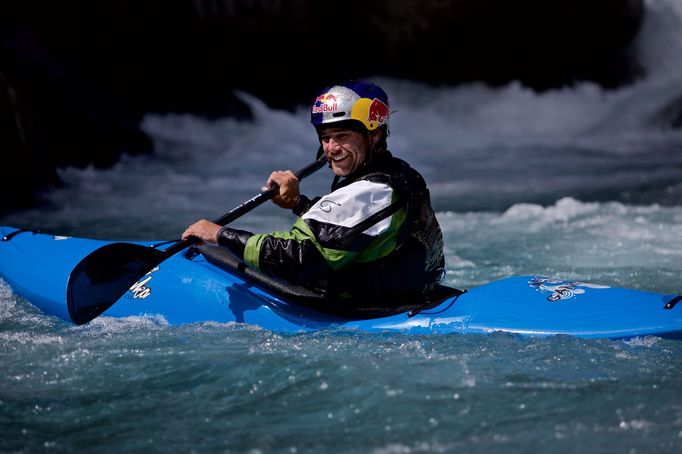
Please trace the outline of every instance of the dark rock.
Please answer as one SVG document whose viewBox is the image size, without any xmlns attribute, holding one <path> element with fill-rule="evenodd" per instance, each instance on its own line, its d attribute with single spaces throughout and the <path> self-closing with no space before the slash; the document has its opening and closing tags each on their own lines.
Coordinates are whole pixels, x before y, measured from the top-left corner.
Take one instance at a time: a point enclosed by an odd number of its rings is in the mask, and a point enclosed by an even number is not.
<svg viewBox="0 0 682 454">
<path fill-rule="evenodd" d="M 2 162 L 0 166 L 0 191 L 2 195 L 0 205 L 0 211 L 13 210 L 29 206 L 36 203 L 37 192 L 47 189 L 51 185 L 56 185 L 58 181 L 54 166 L 46 154 L 46 149 L 40 143 L 40 135 L 36 134 L 29 105 L 17 93 L 4 75 L 0 72 L 0 147 L 2 147 Z"/>
<path fill-rule="evenodd" d="M 4 168 L 0 189 L 16 196 L 2 199 L 0 211 L 25 207 L 35 203 L 38 193 L 60 183 L 56 173 L 56 168 L 70 165 L 106 167 L 118 161 L 122 153 L 134 154 L 151 152 L 151 142 L 138 128 L 139 118 L 129 112 L 123 112 L 108 93 L 52 59 L 52 55 L 43 48 L 28 29 L 6 26 L 2 30 L 2 72 L 0 76 L 0 128 L 3 132 L 1 145 L 6 159 L 13 166 Z M 21 169 L 19 181 L 15 181 L 16 169 Z"/>
<path fill-rule="evenodd" d="M 627 50 L 639 28 L 644 13 L 642 0 L 581 0 L 559 1 L 527 0 L 508 1 L 500 0 L 443 0 L 425 4 L 382 0 L 374 18 L 376 28 L 392 37 L 393 45 L 386 49 L 389 58 L 397 72 L 413 78 L 427 77 L 429 82 L 448 83 L 478 80 L 493 84 L 503 84 L 515 79 L 536 90 L 542 90 L 559 87 L 583 80 L 595 81 L 609 89 L 630 82 L 642 72 Z M 391 21 L 382 20 L 379 11 L 391 11 Z"/>
<path fill-rule="evenodd" d="M 644 12 L 643 0 L 570 0 L 549 2 L 540 0 L 433 0 L 428 1 L 388 0 L 329 2 L 309 1 L 287 2 L 212 0 L 196 0 L 199 18 L 213 33 L 217 42 L 240 44 L 229 52 L 240 62 L 247 62 L 233 79 L 236 83 L 278 107 L 309 101 L 316 91 L 334 79 L 380 75 L 408 78 L 435 84 L 456 84 L 475 81 L 496 85 L 516 80 L 533 89 L 542 90 L 564 86 L 580 81 L 594 81 L 610 89 L 632 82 L 643 73 L 629 51 L 629 46 L 639 29 Z"/>
</svg>

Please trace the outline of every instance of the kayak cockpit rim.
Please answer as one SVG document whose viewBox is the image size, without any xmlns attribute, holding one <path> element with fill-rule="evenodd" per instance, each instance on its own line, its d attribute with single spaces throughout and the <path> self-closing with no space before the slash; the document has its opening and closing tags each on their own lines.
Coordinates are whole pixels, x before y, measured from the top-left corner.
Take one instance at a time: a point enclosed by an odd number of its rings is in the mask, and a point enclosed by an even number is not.
<svg viewBox="0 0 682 454">
<path fill-rule="evenodd" d="M 458 297 L 467 291 L 436 284 L 433 292 L 424 300 L 416 302 L 401 302 L 394 305 L 381 307 L 363 306 L 355 306 L 349 307 L 346 302 L 332 300 L 305 287 L 293 284 L 283 279 L 266 274 L 249 266 L 233 254 L 228 248 L 203 245 L 190 248 L 186 253 L 186 257 L 192 259 L 199 253 L 211 263 L 243 277 L 286 301 L 320 312 L 349 319 L 367 319 L 383 317 L 405 313 L 411 317 L 430 309 L 434 309 L 448 300 L 452 299 L 448 307 L 455 303 Z"/>
</svg>

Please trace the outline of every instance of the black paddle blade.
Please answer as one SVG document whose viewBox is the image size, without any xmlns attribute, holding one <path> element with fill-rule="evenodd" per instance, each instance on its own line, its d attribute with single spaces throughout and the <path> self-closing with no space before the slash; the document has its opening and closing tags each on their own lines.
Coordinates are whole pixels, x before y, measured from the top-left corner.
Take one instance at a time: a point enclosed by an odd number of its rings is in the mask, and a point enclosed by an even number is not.
<svg viewBox="0 0 682 454">
<path fill-rule="evenodd" d="M 150 247 L 125 243 L 113 243 L 104 246 L 94 251 L 83 259 L 73 270 L 70 275 L 67 288 L 67 306 L 69 314 L 73 322 L 80 325 L 88 322 L 100 315 L 115 303 L 136 282 L 167 257 L 165 253 Z"/>
</svg>

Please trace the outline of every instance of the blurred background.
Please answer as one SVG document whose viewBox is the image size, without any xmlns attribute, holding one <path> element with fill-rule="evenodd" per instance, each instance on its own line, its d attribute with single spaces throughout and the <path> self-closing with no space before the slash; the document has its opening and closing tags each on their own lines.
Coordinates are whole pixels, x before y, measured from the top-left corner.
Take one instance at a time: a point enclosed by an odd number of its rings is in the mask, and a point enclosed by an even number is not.
<svg viewBox="0 0 682 454">
<path fill-rule="evenodd" d="M 274 108 L 292 111 L 311 102 L 318 90 L 333 81 L 354 77 L 380 77 L 417 82 L 436 87 L 454 87 L 475 82 L 498 88 L 513 82 L 540 94 L 589 81 L 607 91 L 632 84 L 648 75 L 635 48 L 648 7 L 642 0 L 566 0 L 550 2 L 535 0 L 362 0 L 336 1 L 292 0 L 121 0 L 109 2 L 24 0 L 0 4 L 0 148 L 3 160 L 0 172 L 0 191 L 13 197 L 0 197 L 0 213 L 35 206 L 43 193 L 64 183 L 56 169 L 92 166 L 100 170 L 118 162 L 121 156 L 154 153 L 153 139 L 140 126 L 146 114 L 188 113 L 203 118 L 252 119 L 252 107 L 235 95 L 236 90 L 248 93 Z M 661 112 L 669 125 L 681 126 L 680 100 L 673 97 Z"/>
</svg>

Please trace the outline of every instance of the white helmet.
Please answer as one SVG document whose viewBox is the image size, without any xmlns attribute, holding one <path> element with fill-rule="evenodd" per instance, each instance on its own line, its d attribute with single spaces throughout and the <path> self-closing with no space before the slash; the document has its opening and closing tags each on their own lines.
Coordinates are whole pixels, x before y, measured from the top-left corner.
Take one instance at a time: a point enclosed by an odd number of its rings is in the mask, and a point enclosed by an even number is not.
<svg viewBox="0 0 682 454">
<path fill-rule="evenodd" d="M 387 94 L 379 86 L 371 83 L 355 81 L 331 86 L 322 91 L 316 98 L 311 110 L 311 123 L 316 126 L 347 120 L 355 120 L 363 124 L 368 131 L 374 130 L 381 126 L 388 126 L 390 113 Z"/>
</svg>

